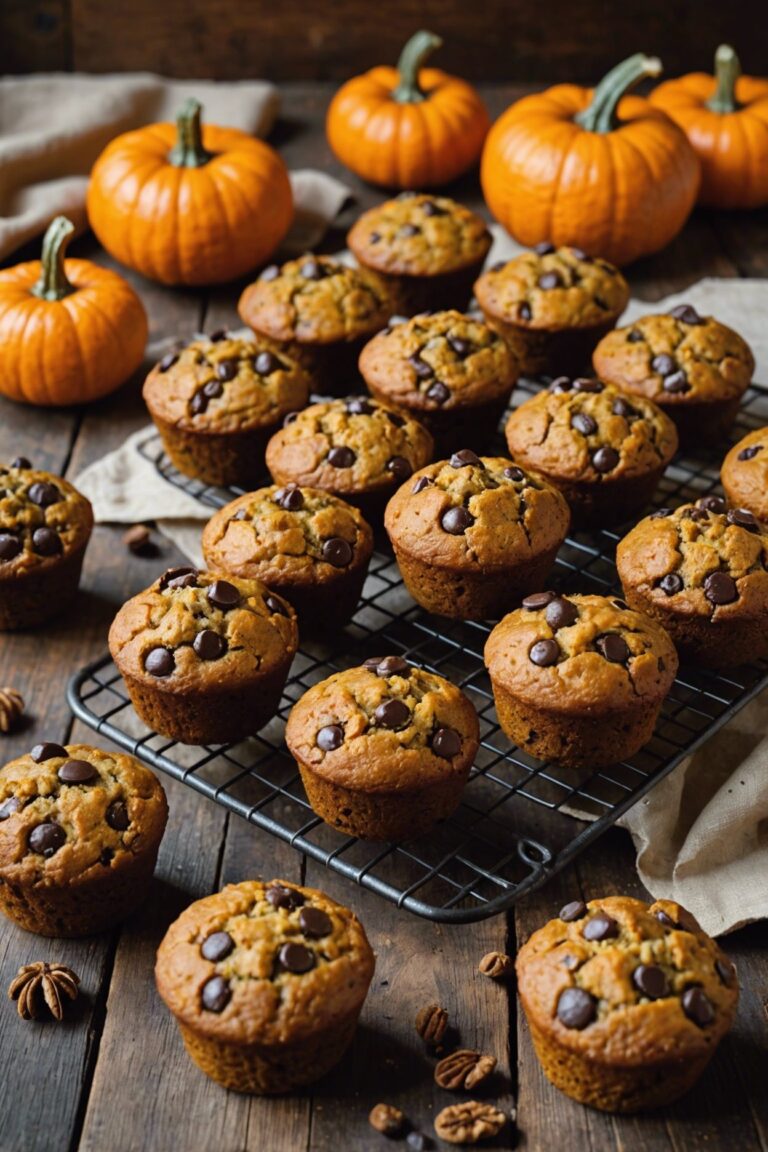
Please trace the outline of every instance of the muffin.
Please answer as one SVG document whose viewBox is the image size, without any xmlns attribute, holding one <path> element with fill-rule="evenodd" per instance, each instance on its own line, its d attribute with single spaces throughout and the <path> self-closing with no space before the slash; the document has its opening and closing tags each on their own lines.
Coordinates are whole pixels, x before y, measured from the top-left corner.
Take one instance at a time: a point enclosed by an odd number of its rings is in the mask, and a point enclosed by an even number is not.
<svg viewBox="0 0 768 1152">
<path fill-rule="evenodd" d="M 739 441 L 728 453 L 723 462 L 720 478 L 728 500 L 734 506 L 747 509 L 759 519 L 768 523 L 768 426 L 753 431 Z"/>
<path fill-rule="evenodd" d="M 395 312 L 410 316 L 427 310 L 464 309 L 470 301 L 473 282 L 479 274 L 492 243 L 492 238 L 483 219 L 467 208 L 444 196 L 406 192 L 365 212 L 352 227 L 347 237 L 348 245 L 360 265 L 378 275 L 388 287 Z"/>
<path fill-rule="evenodd" d="M 169 569 L 155 583 L 122 606 L 109 630 L 109 649 L 139 717 L 151 730 L 187 744 L 233 743 L 259 731 L 275 715 L 298 642 L 298 632 L 294 610 L 260 581 L 221 576 L 187 567 Z"/>
<path fill-rule="evenodd" d="M 517 377 L 516 367 L 505 341 L 483 323 L 454 310 L 419 315 L 407 322 L 391 325 L 366 345 L 360 357 L 360 371 L 370 392 L 378 399 L 393 404 L 422 422 L 433 435 L 438 452 L 448 453 L 465 445 L 483 450 L 496 431 Z"/>
<path fill-rule="evenodd" d="M 178 351 L 169 353 L 150 371 L 143 388 L 143 397 L 169 456 L 179 471 L 210 484 L 252 486 L 265 476 L 264 451 L 268 440 L 287 413 L 306 406 L 311 385 L 307 374 L 272 341 L 261 337 L 251 340 L 236 339 L 225 332 L 216 332 L 209 338 L 196 339 Z"/>
<path fill-rule="evenodd" d="M 384 326 L 393 309 L 384 282 L 364 269 L 355 269 L 325 256 L 305 255 L 280 266 L 272 265 L 265 269 L 258 280 L 244 289 L 238 305 L 239 314 L 258 336 L 273 339 L 282 354 L 303 366 L 312 378 L 317 392 L 343 396 L 357 377 L 357 362 L 363 344 Z"/>
<path fill-rule="evenodd" d="M 359 507 L 370 521 L 380 520 L 385 504 L 396 488 L 433 457 L 433 441 L 431 435 L 420 423 L 400 413 L 393 407 L 366 397 L 351 397 L 312 405 L 301 412 L 271 439 L 267 448 L 267 465 L 275 482 L 282 486 L 292 483 L 326 490 Z"/>
<path fill-rule="evenodd" d="M 285 598 L 297 611 L 302 632 L 318 628 L 326 631 L 342 627 L 352 617 L 360 597 L 373 547 L 373 532 L 358 509 L 325 491 L 291 484 L 281 488 L 274 486 L 243 495 L 218 511 L 206 525 L 202 539 L 203 553 L 208 567 L 225 575 L 261 580 Z"/>
<path fill-rule="evenodd" d="M 84 555 L 93 527 L 93 514 L 90 502 L 65 480 L 52 474 L 33 468 L 26 458 L 18 458 L 10 466 L 0 467 L 0 632 L 39 626 L 66 611 L 77 593 Z"/>
<path fill-rule="evenodd" d="M 478 748 L 479 728 L 476 712 L 468 698 L 446 679 L 410 665 L 399 656 L 378 656 L 368 659 L 363 666 L 342 671 L 312 686 L 291 710 L 286 729 L 286 744 L 298 765 L 311 807 L 324 821 L 345 834 L 372 840 L 396 841 L 419 836 L 450 815 L 458 805 Z"/>
<path fill-rule="evenodd" d="M 738 976 L 726 955 L 679 904 L 662 899 L 649 904 L 626 896 L 611 896 L 585 903 L 578 899 L 565 905 L 558 916 L 533 934 L 519 951 L 516 963 L 519 996 L 529 1024 L 534 1047 L 546 1077 L 559 1089 L 578 1102 L 603 1111 L 628 1112 L 660 1107 L 677 1099 L 696 1082 L 733 1022 L 738 999 Z"/>
<path fill-rule="evenodd" d="M 711 317 L 701 317 L 692 306 L 683 304 L 672 309 L 669 314 L 649 315 L 604 337 L 594 352 L 593 363 L 597 375 L 628 392 L 653 400 L 675 421 L 682 445 L 689 448 L 712 443 L 722 438 L 733 424 L 743 394 L 751 381 L 755 363 L 751 349 L 737 333 Z"/>
<path fill-rule="evenodd" d="M 563 493 L 570 506 L 575 524 L 600 526 L 627 519 L 637 509 L 649 502 L 659 480 L 679 445 L 674 424 L 653 402 L 637 396 L 628 396 L 596 379 L 559 377 L 545 390 L 528 400 L 510 414 L 505 430 L 509 451 L 516 463 L 537 470 Z"/>
<path fill-rule="evenodd" d="M 661 626 L 638 611 L 633 611 L 623 601 L 598 595 L 562 595 L 549 591 L 526 596 L 521 608 L 508 615 L 493 629 L 485 645 L 485 662 L 490 675 L 498 717 L 502 729 L 520 749 L 539 759 L 553 761 L 569 768 L 602 768 L 631 756 L 651 739 L 662 703 L 671 688 L 679 663 L 672 641 Z"/>
<path fill-rule="evenodd" d="M 75 937 L 103 931 L 129 916 L 147 895 L 167 817 L 165 792 L 153 774 L 130 756 L 80 744 L 60 745 L 45 741 L 0 769 L 0 910 L 26 931 L 53 937 Z"/>
<path fill-rule="evenodd" d="M 158 950 L 155 973 L 159 994 L 176 1019 L 189 1056 L 202 1071 L 227 1089 L 254 1094 L 283 1093 L 318 1079 L 338 1062 L 351 1040 L 374 971 L 375 959 L 363 928 L 353 913 L 321 892 L 277 880 L 267 884 L 253 880 L 227 886 L 221 892 L 192 903 L 170 927 Z"/>
<path fill-rule="evenodd" d="M 504 458 L 480 457 L 468 449 L 453 454 L 450 459 L 429 465 L 404 484 L 386 506 L 385 525 L 406 587 L 415 600 L 428 611 L 459 619 L 495 619 L 516 605 L 528 593 L 542 586 L 552 569 L 558 549 L 564 541 L 569 523 L 568 505 L 558 491 L 534 473 L 528 473 Z"/>
<path fill-rule="evenodd" d="M 642 520 L 618 543 L 616 562 L 625 597 L 632 606 L 660 623 L 669 633 L 683 658 L 701 665 L 718 668 L 732 666 L 768 656 L 768 528 L 746 509 L 726 510 L 725 501 L 714 495 L 672 510 L 663 508 Z"/>
<path fill-rule="evenodd" d="M 508 261 L 493 265 L 479 278 L 474 287 L 476 298 L 489 324 L 507 340 L 523 374 L 530 376 L 577 372 L 588 366 L 591 353 L 600 339 L 613 328 L 629 301 L 629 286 L 619 270 L 604 260 L 591 257 L 578 248 L 568 247 L 556 249 L 551 244 L 543 243 Z"/>
</svg>

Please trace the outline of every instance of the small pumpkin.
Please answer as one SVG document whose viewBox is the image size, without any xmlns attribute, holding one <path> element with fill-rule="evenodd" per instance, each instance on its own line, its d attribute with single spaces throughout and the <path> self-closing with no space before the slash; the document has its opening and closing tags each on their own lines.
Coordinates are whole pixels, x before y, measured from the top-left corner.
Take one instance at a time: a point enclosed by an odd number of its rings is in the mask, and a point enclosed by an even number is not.
<svg viewBox="0 0 768 1152">
<path fill-rule="evenodd" d="M 665 247 L 682 228 L 695 202 L 699 184 L 699 163 L 682 130 L 645 99 L 626 93 L 643 78 L 660 74 L 661 61 L 637 53 L 612 69 L 594 90 L 565 83 L 519 100 L 504 112 L 489 133 L 481 162 L 481 185 L 490 210 L 518 242 L 529 246 L 546 240 L 558 246 L 573 245 L 620 266 Z"/>
<path fill-rule="evenodd" d="M 25 262 L 0 272 L 0 342 L 3 352 L 0 393 L 10 399 L 40 406 L 83 404 L 106 395 L 121 385 L 141 364 L 148 333 L 147 315 L 137 294 L 119 274 L 82 259 L 65 259 L 66 248 L 75 228 L 66 217 L 55 218 L 43 238 L 42 261 Z"/>
<path fill-rule="evenodd" d="M 714 77 L 704 73 L 694 73 L 660 84 L 650 96 L 652 103 L 664 111 L 683 129 L 702 163 L 702 177 L 699 200 L 702 205 L 727 209 L 749 209 L 768 204 L 768 79 L 741 75 L 740 63 L 734 48 L 722 44 L 716 51 Z"/>
<path fill-rule="evenodd" d="M 335 95 L 328 110 L 326 129 L 330 147 L 340 161 L 369 183 L 395 189 L 424 189 L 445 185 L 472 167 L 479 159 L 490 123 L 487 111 L 477 91 L 465 81 L 437 69 L 423 67 L 428 56 L 443 43 L 439 37 L 425 30 L 413 35 L 403 49 L 396 68 L 381 65 L 345 83 Z"/>
<path fill-rule="evenodd" d="M 201 124 L 201 104 L 192 98 L 180 111 L 176 125 L 157 123 L 116 137 L 103 151 L 92 170 L 87 199 L 88 220 L 101 243 L 116 259 L 151 279 L 170 285 L 210 285 L 238 278 L 268 260 L 284 237 L 293 219 L 293 201 L 287 169 L 275 151 L 266 144 L 239 130 Z"/>
</svg>

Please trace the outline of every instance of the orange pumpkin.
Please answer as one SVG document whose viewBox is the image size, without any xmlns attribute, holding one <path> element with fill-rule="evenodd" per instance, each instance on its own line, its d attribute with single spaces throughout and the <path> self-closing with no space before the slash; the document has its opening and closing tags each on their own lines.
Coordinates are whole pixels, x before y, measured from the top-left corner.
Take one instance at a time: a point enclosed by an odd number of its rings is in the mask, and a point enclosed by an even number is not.
<svg viewBox="0 0 768 1152">
<path fill-rule="evenodd" d="M 170 124 L 155 124 L 119 136 L 106 147 L 92 170 L 87 199 L 88 218 L 100 242 L 115 258 L 149 278 L 171 285 L 208 285 L 232 280 L 253 270 L 269 258 L 287 233 L 293 218 L 293 203 L 288 173 L 280 157 L 267 145 L 241 131 L 208 125 L 201 129 L 201 105 L 190 99 L 179 114 L 176 128 Z"/>
<path fill-rule="evenodd" d="M 699 201 L 702 205 L 727 209 L 749 209 L 768 204 L 768 79 L 741 76 L 739 61 L 734 49 L 722 44 L 716 52 L 714 77 L 703 73 L 694 73 L 661 84 L 650 96 L 652 103 L 666 112 L 682 128 L 701 161 L 702 177 Z"/>
<path fill-rule="evenodd" d="M 116 273 L 84 260 L 63 258 L 74 227 L 66 217 L 57 217 L 50 225 L 43 240 L 42 261 L 25 262 L 0 272 L 0 343 L 3 353 L 0 393 L 10 399 L 40 406 L 67 405 L 89 402 L 112 392 L 140 366 L 148 334 L 147 318 L 140 299 L 126 281 Z"/>
<path fill-rule="evenodd" d="M 326 129 L 330 147 L 341 162 L 369 183 L 397 189 L 421 189 L 441 186 L 458 177 L 478 161 L 490 123 L 486 108 L 476 90 L 465 81 L 436 69 L 422 67 L 426 59 L 443 41 L 428 31 L 419 31 L 405 45 L 396 68 L 381 66 L 348 81 L 335 95 L 329 107 Z"/>
<path fill-rule="evenodd" d="M 682 228 L 695 202 L 699 183 L 699 163 L 682 130 L 645 99 L 625 93 L 643 78 L 660 74 L 661 62 L 638 53 L 614 68 L 594 90 L 563 84 L 519 100 L 503 113 L 490 132 L 482 156 L 481 177 L 485 198 L 492 213 L 520 244 L 531 245 L 544 241 L 575 246 L 620 266 L 665 247 Z"/>
</svg>

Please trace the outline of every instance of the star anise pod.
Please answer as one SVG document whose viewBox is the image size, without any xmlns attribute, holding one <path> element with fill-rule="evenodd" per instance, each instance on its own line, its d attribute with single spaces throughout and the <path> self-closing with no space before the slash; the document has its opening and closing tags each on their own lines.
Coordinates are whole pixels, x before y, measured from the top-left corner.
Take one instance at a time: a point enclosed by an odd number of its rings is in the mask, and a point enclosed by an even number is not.
<svg viewBox="0 0 768 1152">
<path fill-rule="evenodd" d="M 9 988 L 8 994 L 11 999 L 16 1000 L 19 1014 L 23 1019 L 37 1019 L 44 1003 L 55 1020 L 61 1021 L 64 1014 L 64 996 L 74 1001 L 78 995 L 79 977 L 69 968 L 59 963 L 37 962 L 21 967 Z"/>
</svg>

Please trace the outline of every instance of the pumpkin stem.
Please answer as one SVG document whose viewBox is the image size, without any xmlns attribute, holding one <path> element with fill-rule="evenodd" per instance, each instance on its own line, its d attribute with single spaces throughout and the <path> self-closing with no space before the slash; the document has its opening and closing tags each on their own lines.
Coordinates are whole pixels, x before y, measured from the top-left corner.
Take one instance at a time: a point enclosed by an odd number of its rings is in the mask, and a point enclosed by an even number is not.
<svg viewBox="0 0 768 1152">
<path fill-rule="evenodd" d="M 714 94 L 706 103 L 706 107 L 715 113 L 724 114 L 732 113 L 738 110 L 739 104 L 735 95 L 735 88 L 737 80 L 741 74 L 741 68 L 739 59 L 735 51 L 731 46 L 723 44 L 718 47 L 715 58 L 715 69 L 716 89 Z"/>
<path fill-rule="evenodd" d="M 420 70 L 424 65 L 427 59 L 443 42 L 440 37 L 428 31 L 422 30 L 413 35 L 403 48 L 398 61 L 399 82 L 392 92 L 392 99 L 399 103 L 419 103 L 429 98 L 419 85 L 418 80 Z"/>
<path fill-rule="evenodd" d="M 66 249 L 75 229 L 71 221 L 63 216 L 58 216 L 50 224 L 43 238 L 41 260 L 42 267 L 40 277 L 31 290 L 32 294 L 47 301 L 57 301 L 76 291 L 75 286 L 68 280 L 65 270 L 65 255 Z"/>
<path fill-rule="evenodd" d="M 195 168 L 203 166 L 211 160 L 213 155 L 204 148 L 202 139 L 201 116 L 202 106 L 195 98 L 189 98 L 177 114 L 177 140 L 167 159 L 174 167 Z"/>
<path fill-rule="evenodd" d="M 618 124 L 616 112 L 619 101 L 627 92 L 644 78 L 659 76 L 662 70 L 661 61 L 655 57 L 650 57 L 638 52 L 617 65 L 602 79 L 593 92 L 590 104 L 575 117 L 576 122 L 587 131 L 604 134 L 614 130 Z"/>
</svg>

